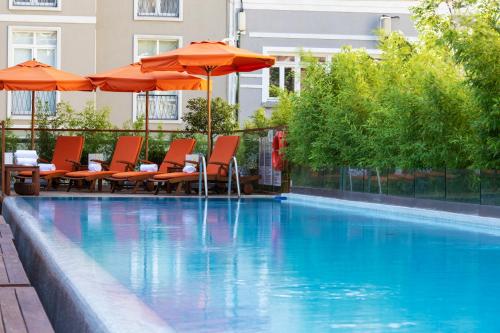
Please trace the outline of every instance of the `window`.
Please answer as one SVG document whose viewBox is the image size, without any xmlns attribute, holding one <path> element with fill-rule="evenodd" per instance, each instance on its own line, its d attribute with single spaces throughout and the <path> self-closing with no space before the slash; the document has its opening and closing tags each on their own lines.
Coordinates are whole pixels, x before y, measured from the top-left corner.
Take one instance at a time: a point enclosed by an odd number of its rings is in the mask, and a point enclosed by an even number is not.
<svg viewBox="0 0 500 333">
<path fill-rule="evenodd" d="M 180 99 L 181 93 L 174 91 L 155 91 L 149 93 L 149 120 L 156 122 L 180 122 Z M 181 40 L 179 37 L 155 36 L 135 36 L 135 60 L 138 61 L 142 58 L 155 55 L 173 50 L 179 47 Z M 145 93 L 135 94 L 134 101 L 134 119 L 145 115 L 145 109 L 146 97 Z"/>
<path fill-rule="evenodd" d="M 135 0 L 135 19 L 149 19 L 172 20 L 182 20 L 182 0 Z"/>
<path fill-rule="evenodd" d="M 40 9 L 51 10 L 61 10 L 60 4 L 61 0 L 10 0 L 9 5 L 10 9 L 17 9 L 36 10 Z"/>
<path fill-rule="evenodd" d="M 13 66 L 22 62 L 34 59 L 43 63 L 56 67 L 58 66 L 58 29 L 54 29 L 46 30 L 38 28 L 32 28 L 36 30 L 31 30 L 15 27 L 17 28 L 9 28 L 9 66 Z M 10 116 L 17 117 L 27 117 L 31 116 L 32 105 L 31 104 L 31 92 L 25 91 L 14 91 L 9 93 L 9 110 Z M 36 106 L 41 106 L 43 111 L 55 114 L 56 110 L 57 98 L 57 92 L 36 92 Z M 38 107 L 36 111 L 42 111 Z"/>
<path fill-rule="evenodd" d="M 276 99 L 278 96 L 279 90 L 296 91 L 298 86 L 296 79 L 298 77 L 297 72 L 298 66 L 299 66 L 297 62 L 299 57 L 291 55 L 277 55 L 276 58 L 276 63 L 273 67 L 269 69 L 269 76 L 268 95 L 269 99 Z"/>
</svg>

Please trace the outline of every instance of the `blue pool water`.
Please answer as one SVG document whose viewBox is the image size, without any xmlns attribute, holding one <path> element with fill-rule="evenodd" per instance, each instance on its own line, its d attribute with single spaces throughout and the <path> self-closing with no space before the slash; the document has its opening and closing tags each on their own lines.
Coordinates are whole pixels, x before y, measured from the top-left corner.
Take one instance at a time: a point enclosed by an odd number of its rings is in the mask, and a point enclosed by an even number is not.
<svg viewBox="0 0 500 333">
<path fill-rule="evenodd" d="M 44 233 L 61 232 L 176 330 L 182 332 L 500 332 L 500 237 L 443 227 L 384 218 L 366 211 L 326 209 L 270 199 L 247 199 L 243 200 L 153 199 L 45 198 L 27 200 L 39 212 L 37 217 Z"/>
</svg>

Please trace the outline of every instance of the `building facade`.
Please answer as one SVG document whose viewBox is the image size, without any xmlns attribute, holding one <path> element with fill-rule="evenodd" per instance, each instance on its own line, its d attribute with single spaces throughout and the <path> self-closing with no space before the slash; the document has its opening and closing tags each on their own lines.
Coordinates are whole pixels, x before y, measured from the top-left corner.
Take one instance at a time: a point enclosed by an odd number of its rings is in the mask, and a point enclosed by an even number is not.
<svg viewBox="0 0 500 333">
<path fill-rule="evenodd" d="M 349 45 L 355 48 L 364 48 L 375 57 L 380 53 L 377 47 L 378 43 L 377 30 L 381 28 L 387 31 L 400 31 L 411 40 L 418 37 L 411 19 L 410 8 L 415 5 L 416 1 L 342 0 L 234 0 L 231 7 L 233 26 L 233 36 L 238 40 L 241 47 L 257 52 L 276 56 L 277 61 L 275 67 L 257 72 L 240 74 L 239 87 L 231 95 L 240 103 L 240 117 L 242 121 L 252 115 L 258 108 L 263 107 L 270 111 L 277 101 L 275 87 L 292 91 L 300 92 L 301 60 L 300 55 L 305 52 L 314 56 L 320 61 L 327 61 L 344 46 Z"/>
<path fill-rule="evenodd" d="M 378 55 L 376 30 L 382 27 L 388 31 L 401 31 L 411 39 L 418 37 L 411 20 L 410 9 L 416 2 L 410 1 L 385 0 L 135 0 L 0 0 L 0 46 L 0 69 L 33 58 L 75 74 L 86 75 L 111 69 L 138 61 L 142 57 L 154 55 L 186 45 L 194 40 L 227 40 L 252 51 L 276 56 L 277 62 L 273 68 L 254 72 L 215 78 L 213 94 L 240 104 L 239 120 L 242 122 L 262 106 L 270 111 L 277 100 L 274 86 L 291 91 L 300 91 L 301 53 L 308 52 L 322 61 L 327 61 L 345 45 L 365 49 L 374 56 Z M 37 97 L 45 101 L 53 113 L 58 101 L 67 101 L 77 110 L 81 110 L 87 101 L 95 101 L 98 108 L 107 106 L 111 108 L 111 120 L 118 127 L 144 113 L 145 98 L 143 94 L 98 92 L 94 93 L 75 92 L 39 93 Z M 160 125 L 165 129 L 183 128 L 182 119 L 188 98 L 204 96 L 203 92 L 185 92 L 155 92 L 151 94 L 150 115 L 152 126 Z M 29 94 L 25 92 L 0 92 L 0 119 L 10 118 L 15 126 L 28 126 L 31 110 Z"/>
<path fill-rule="evenodd" d="M 142 57 L 153 55 L 186 45 L 194 40 L 222 40 L 228 37 L 228 7 L 225 0 L 10 0 L 0 0 L 0 50 L 0 69 L 34 58 L 63 70 L 82 75 L 87 75 L 137 62 Z M 37 98 L 41 99 L 51 112 L 55 112 L 55 105 L 60 101 L 67 101 L 77 110 L 81 110 L 88 101 L 95 101 L 98 108 L 111 107 L 111 120 L 118 127 L 127 121 L 136 119 L 145 110 L 145 95 L 128 93 L 107 93 L 99 91 L 95 93 L 73 92 L 47 92 L 37 93 Z M 204 96 L 203 92 L 175 92 L 155 92 L 151 94 L 151 119 L 152 127 L 159 124 L 165 129 L 176 129 L 182 127 L 181 120 L 188 98 Z M 27 128 L 31 113 L 31 100 L 28 92 L 10 92 L 0 91 L 0 119 L 10 118 L 14 126 Z M 213 94 L 227 99 L 228 78 L 215 78 Z"/>
</svg>

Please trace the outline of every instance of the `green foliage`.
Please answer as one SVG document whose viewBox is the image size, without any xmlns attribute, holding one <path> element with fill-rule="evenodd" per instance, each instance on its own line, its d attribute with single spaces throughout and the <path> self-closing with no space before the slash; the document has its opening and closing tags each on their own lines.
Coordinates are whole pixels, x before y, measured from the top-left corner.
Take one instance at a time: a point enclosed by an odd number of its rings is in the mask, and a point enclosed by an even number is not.
<svg viewBox="0 0 500 333">
<path fill-rule="evenodd" d="M 309 63 L 303 79 L 303 89 L 300 95 L 293 98 L 291 104 L 292 112 L 287 140 L 290 144 L 288 154 L 292 161 L 298 164 L 321 168 L 343 165 L 410 168 L 441 167 L 463 168 L 472 165 L 472 154 L 471 125 L 478 116 L 478 110 L 470 89 L 464 82 L 460 66 L 453 62 L 444 48 L 428 40 L 412 44 L 396 33 L 382 38 L 381 47 L 383 52 L 381 61 L 374 60 L 365 52 L 345 48 L 327 64 Z"/>
<path fill-rule="evenodd" d="M 231 105 L 219 97 L 212 99 L 211 104 L 212 126 L 212 131 L 213 135 L 228 134 L 237 129 L 238 125 L 235 116 L 238 109 L 238 105 Z M 207 109 L 207 102 L 205 98 L 196 98 L 188 100 L 187 107 L 191 112 L 186 113 L 182 118 L 186 125 L 186 130 L 193 133 L 206 133 L 207 131 L 208 114 Z"/>
<path fill-rule="evenodd" d="M 275 127 L 282 126 L 286 126 L 290 121 L 293 103 L 293 99 L 295 94 L 286 90 L 278 90 L 278 96 L 279 100 L 277 105 L 273 109 L 270 120 L 269 125 Z"/>
<path fill-rule="evenodd" d="M 500 162 L 500 30 L 500 2 L 496 0 L 455 0 L 451 1 L 435 0 L 423 0 L 414 10 L 414 16 L 419 30 L 427 39 L 431 39 L 447 48 L 456 63 L 462 66 L 466 77 L 466 83 L 472 91 L 475 100 L 479 107 L 480 116 L 474 121 L 475 140 L 474 149 L 474 165 L 479 167 L 500 168 Z M 450 15 L 441 15 L 438 11 L 439 6 L 446 7 Z"/>
</svg>

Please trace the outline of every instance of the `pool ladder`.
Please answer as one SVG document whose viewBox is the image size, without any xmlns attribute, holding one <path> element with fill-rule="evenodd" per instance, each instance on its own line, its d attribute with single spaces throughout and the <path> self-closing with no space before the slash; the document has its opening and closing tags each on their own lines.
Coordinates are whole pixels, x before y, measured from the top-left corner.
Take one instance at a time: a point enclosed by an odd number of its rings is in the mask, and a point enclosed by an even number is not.
<svg viewBox="0 0 500 333">
<path fill-rule="evenodd" d="M 199 158 L 200 171 L 199 176 L 198 192 L 201 197 L 202 193 L 202 185 L 204 185 L 204 194 L 207 199 L 208 195 L 208 191 L 207 168 L 206 157 L 200 153 Z M 237 160 L 234 155 L 231 160 L 229 165 L 228 180 L 228 196 L 231 196 L 232 184 L 233 164 L 235 173 L 236 183 L 238 198 L 240 198 L 241 194 L 239 174 L 239 170 Z"/>
</svg>

